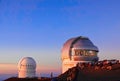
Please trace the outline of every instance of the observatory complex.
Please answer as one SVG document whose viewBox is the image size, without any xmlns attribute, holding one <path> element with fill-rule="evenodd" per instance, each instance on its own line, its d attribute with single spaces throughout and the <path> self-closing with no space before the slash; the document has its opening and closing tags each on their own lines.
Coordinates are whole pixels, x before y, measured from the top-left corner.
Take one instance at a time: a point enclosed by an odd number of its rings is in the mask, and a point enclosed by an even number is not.
<svg viewBox="0 0 120 81">
<path fill-rule="evenodd" d="M 98 58 L 97 54 L 99 51 L 97 47 L 89 40 L 89 38 L 81 36 L 73 38 L 72 38 L 66 41 L 63 46 L 62 51 L 62 73 L 63 73 L 69 69 L 70 68 L 76 66 L 77 63 L 80 63 L 83 62 L 81 63 L 86 62 L 93 62 L 98 61 L 99 58 Z"/>
<path fill-rule="evenodd" d="M 30 57 L 25 57 L 21 59 L 18 64 L 18 78 L 34 78 L 36 73 L 36 63 L 34 59 Z"/>
</svg>

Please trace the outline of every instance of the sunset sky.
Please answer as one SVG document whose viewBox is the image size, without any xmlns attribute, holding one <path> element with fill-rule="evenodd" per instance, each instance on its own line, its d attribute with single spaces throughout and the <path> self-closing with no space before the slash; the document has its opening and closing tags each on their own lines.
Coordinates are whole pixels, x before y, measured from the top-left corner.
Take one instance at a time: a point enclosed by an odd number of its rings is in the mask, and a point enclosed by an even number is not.
<svg viewBox="0 0 120 81">
<path fill-rule="evenodd" d="M 36 61 L 38 65 L 37 72 L 46 73 L 52 72 L 56 72 L 60 73 L 61 71 L 61 49 L 66 40 L 67 40 L 72 37 L 83 36 L 89 37 L 92 42 L 98 47 L 100 52 L 99 51 L 98 55 L 100 58 L 100 60 L 105 59 L 120 59 L 120 0 L 0 0 L 0 74 L 5 73 L 17 73 L 17 64 L 19 60 L 23 57 L 29 56 L 34 58 Z"/>
</svg>

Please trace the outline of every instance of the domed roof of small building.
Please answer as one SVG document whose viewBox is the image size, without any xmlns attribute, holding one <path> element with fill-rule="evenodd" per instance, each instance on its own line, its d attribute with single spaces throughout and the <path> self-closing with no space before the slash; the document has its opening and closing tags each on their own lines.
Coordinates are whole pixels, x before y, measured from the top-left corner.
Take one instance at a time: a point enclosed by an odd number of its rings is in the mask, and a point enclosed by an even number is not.
<svg viewBox="0 0 120 81">
<path fill-rule="evenodd" d="M 72 48 L 81 49 L 85 50 L 83 49 L 88 50 L 93 50 L 98 52 L 99 51 L 97 47 L 89 40 L 89 38 L 81 36 L 73 38 L 72 38 L 66 41 L 63 46 L 62 51 L 62 59 L 65 58 L 70 58 L 70 53 L 71 55 Z"/>
<path fill-rule="evenodd" d="M 18 64 L 18 69 L 22 68 L 20 67 L 22 66 L 28 66 L 33 67 L 34 70 L 36 68 L 36 64 L 35 60 L 31 57 L 25 57 L 21 59 Z M 26 67 L 26 68 L 27 68 L 28 67 Z"/>
</svg>

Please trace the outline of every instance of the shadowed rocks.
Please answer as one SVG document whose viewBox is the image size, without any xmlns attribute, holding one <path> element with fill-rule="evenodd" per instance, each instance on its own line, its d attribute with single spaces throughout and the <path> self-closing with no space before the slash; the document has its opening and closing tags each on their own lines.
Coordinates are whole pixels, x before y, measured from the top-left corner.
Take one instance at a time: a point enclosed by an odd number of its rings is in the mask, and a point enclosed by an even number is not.
<svg viewBox="0 0 120 81">
<path fill-rule="evenodd" d="M 58 81 L 120 81 L 120 64 L 118 63 L 119 64 L 108 65 L 110 64 L 106 65 L 101 66 L 103 67 L 94 65 L 93 66 L 85 67 L 84 65 L 84 68 L 79 67 L 78 65 L 75 67 L 71 68 L 63 74 L 62 74 L 58 77 Z M 98 69 L 94 69 L 97 67 L 98 67 Z M 106 68 L 101 68 L 104 67 Z"/>
</svg>

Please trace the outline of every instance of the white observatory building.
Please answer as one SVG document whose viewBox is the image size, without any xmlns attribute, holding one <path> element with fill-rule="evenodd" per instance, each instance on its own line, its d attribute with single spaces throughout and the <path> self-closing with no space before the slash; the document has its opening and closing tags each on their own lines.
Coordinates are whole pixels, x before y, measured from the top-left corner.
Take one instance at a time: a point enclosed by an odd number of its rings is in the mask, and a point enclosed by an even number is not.
<svg viewBox="0 0 120 81">
<path fill-rule="evenodd" d="M 89 39 L 89 38 L 81 36 L 77 37 L 75 37 L 68 40 L 64 43 L 62 50 L 62 57 L 61 55 L 62 59 L 62 73 L 63 73 L 69 69 L 70 68 L 76 66 L 77 63 L 86 62 L 93 62 L 98 61 L 99 58 L 98 58 L 97 54 L 99 50 L 98 49 Z"/>
<path fill-rule="evenodd" d="M 36 75 L 36 63 L 34 59 L 30 57 L 25 57 L 21 59 L 18 64 L 18 78 L 34 78 Z"/>
</svg>

